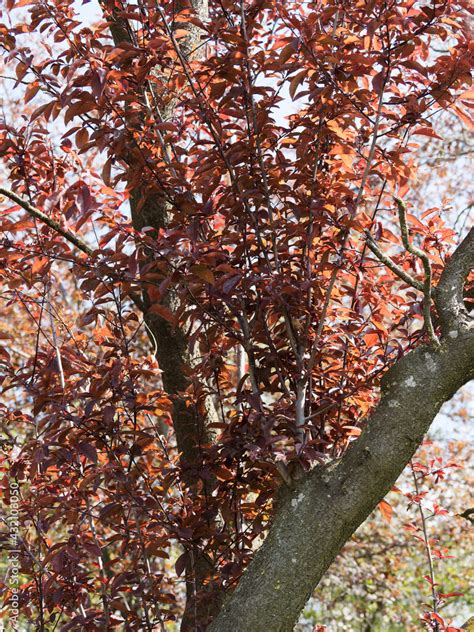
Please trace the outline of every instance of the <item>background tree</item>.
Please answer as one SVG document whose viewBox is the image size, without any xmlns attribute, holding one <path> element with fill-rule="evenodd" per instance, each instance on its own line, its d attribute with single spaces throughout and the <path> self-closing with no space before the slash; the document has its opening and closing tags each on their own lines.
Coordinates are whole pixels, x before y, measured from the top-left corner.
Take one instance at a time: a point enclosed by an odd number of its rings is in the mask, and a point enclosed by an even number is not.
<svg viewBox="0 0 474 632">
<path fill-rule="evenodd" d="M 471 559 L 468 551 L 472 530 L 464 512 L 471 506 L 470 490 L 472 483 L 469 470 L 472 460 L 472 450 L 466 442 L 452 440 L 448 442 L 436 440 L 423 446 L 413 460 L 417 481 L 418 495 L 415 488 L 412 468 L 408 467 L 387 499 L 390 504 L 381 504 L 381 510 L 374 512 L 345 547 L 324 577 L 314 595 L 305 608 L 297 629 L 302 631 L 313 630 L 315 624 L 328 624 L 328 630 L 420 630 L 420 620 L 435 608 L 447 627 L 451 620 L 460 625 L 466 621 L 472 608 L 472 598 L 469 593 Z M 432 570 L 436 583 L 434 596 L 432 591 L 427 543 L 430 548 Z M 425 518 L 426 539 L 421 518 L 421 510 Z"/>
<path fill-rule="evenodd" d="M 437 113 L 449 110 L 467 126 L 472 102 L 468 3 L 460 1 L 422 3 L 381 1 L 292 3 L 266 0 L 100 2 L 101 19 L 94 25 L 80 17 L 72 1 L 7 2 L 0 31 L 6 75 L 25 103 L 23 113 L 2 122 L 0 151 L 4 159 L 2 281 L 5 316 L 1 362 L 4 397 L 5 466 L 4 491 L 7 509 L 11 480 L 21 483 L 22 614 L 39 628 L 155 630 L 180 617 L 182 630 L 290 630 L 321 577 L 348 539 L 390 489 L 411 458 L 440 407 L 474 375 L 474 333 L 464 290 L 473 263 L 474 238 L 447 227 L 445 212 L 411 193 L 417 176 L 417 138 L 438 138 Z M 436 612 L 427 615 L 426 626 L 440 630 Z"/>
</svg>

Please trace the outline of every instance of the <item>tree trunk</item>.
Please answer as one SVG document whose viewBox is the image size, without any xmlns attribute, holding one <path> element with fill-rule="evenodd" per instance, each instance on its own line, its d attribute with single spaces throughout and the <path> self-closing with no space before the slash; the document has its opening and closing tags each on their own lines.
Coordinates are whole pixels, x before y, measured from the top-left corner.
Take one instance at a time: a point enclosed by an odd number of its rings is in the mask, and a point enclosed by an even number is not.
<svg viewBox="0 0 474 632">
<path fill-rule="evenodd" d="M 173 400 L 173 425 L 178 450 L 181 456 L 182 479 L 192 496 L 199 498 L 201 494 L 198 471 L 202 461 L 202 447 L 212 439 L 208 424 L 216 421 L 216 411 L 211 399 L 208 395 L 199 406 L 189 405 L 185 393 L 190 384 L 188 373 L 194 361 L 194 354 L 184 325 L 174 326 L 160 316 L 149 311 L 153 304 L 145 287 L 142 292 L 143 312 L 150 340 L 156 350 L 156 357 L 162 372 L 163 387 Z M 214 566 L 197 541 L 186 548 L 186 604 L 181 626 L 182 632 L 189 632 L 197 630 L 196 622 L 206 622 L 216 614 L 221 603 L 220 591 L 214 579 Z M 146 226 L 159 230 L 168 227 L 173 208 L 161 190 L 147 190 L 141 183 L 131 190 L 131 215 L 134 228 L 139 232 Z M 193 24 L 176 21 L 172 28 L 186 28 L 190 35 L 180 39 L 179 49 L 186 59 L 196 55 L 195 50 L 199 45 L 200 29 Z M 116 9 L 108 19 L 111 33 L 116 46 L 124 42 L 133 44 L 127 21 Z M 192 0 L 191 4 L 200 20 L 207 18 L 208 6 L 207 0 Z M 172 288 L 162 302 L 174 312 L 177 307 L 176 296 Z M 177 100 L 167 105 L 166 112 L 161 113 L 165 121 L 172 117 Z M 212 480 L 200 481 L 205 490 L 205 497 L 209 497 L 214 484 Z M 133 153 L 123 157 L 129 165 L 133 180 L 134 168 L 134 158 Z M 145 258 L 141 268 L 149 273 L 154 260 Z M 186 2 L 178 1 L 175 6 L 176 13 L 188 6 Z M 214 521 L 216 516 L 207 515 L 207 520 Z"/>
<path fill-rule="evenodd" d="M 444 337 L 440 347 L 422 346 L 399 360 L 383 378 L 380 404 L 368 419 L 364 432 L 341 459 L 325 467 L 318 467 L 292 486 L 282 490 L 269 534 L 234 591 L 209 629 L 213 632 L 290 632 L 310 595 L 345 543 L 389 491 L 413 455 L 443 403 L 449 400 L 461 386 L 474 377 L 474 323 L 463 302 L 463 283 L 474 263 L 474 228 L 447 263 L 436 292 L 437 307 L 441 318 Z"/>
</svg>

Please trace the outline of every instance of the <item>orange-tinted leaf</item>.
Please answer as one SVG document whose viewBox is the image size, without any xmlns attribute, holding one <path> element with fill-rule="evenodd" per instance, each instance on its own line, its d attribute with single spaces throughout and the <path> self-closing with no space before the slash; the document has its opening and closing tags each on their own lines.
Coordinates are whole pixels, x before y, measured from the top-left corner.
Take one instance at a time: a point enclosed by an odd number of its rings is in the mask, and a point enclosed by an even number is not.
<svg viewBox="0 0 474 632">
<path fill-rule="evenodd" d="M 33 99 L 34 97 L 38 92 L 40 88 L 40 85 L 38 81 L 33 81 L 26 90 L 25 93 L 24 99 L 25 103 L 27 103 Z"/>
<path fill-rule="evenodd" d="M 442 140 L 444 139 L 438 134 L 430 127 L 426 126 L 420 126 L 422 127 L 417 127 L 412 130 L 412 134 L 417 135 L 422 135 Z"/>
<path fill-rule="evenodd" d="M 49 266 L 50 262 L 50 260 L 46 257 L 42 257 L 35 260 L 30 271 L 34 274 L 41 272 L 42 272 Z"/>
<path fill-rule="evenodd" d="M 367 346 L 370 347 L 379 344 L 379 334 L 378 334 L 374 332 L 373 333 L 369 333 L 364 335 L 364 340 Z"/>
<path fill-rule="evenodd" d="M 378 507 L 381 513 L 384 520 L 389 523 L 391 522 L 393 515 L 393 508 L 387 501 L 383 500 L 378 504 Z"/>
<path fill-rule="evenodd" d="M 222 465 L 218 465 L 213 468 L 213 469 L 216 474 L 216 477 L 220 480 L 231 480 L 234 478 L 234 474 L 224 466 Z"/>
</svg>

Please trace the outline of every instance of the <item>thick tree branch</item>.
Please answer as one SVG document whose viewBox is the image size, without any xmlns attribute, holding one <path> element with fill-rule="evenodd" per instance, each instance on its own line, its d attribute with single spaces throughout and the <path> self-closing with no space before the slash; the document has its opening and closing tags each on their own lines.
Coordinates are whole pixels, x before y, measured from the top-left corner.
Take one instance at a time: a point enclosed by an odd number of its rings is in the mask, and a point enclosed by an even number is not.
<svg viewBox="0 0 474 632">
<path fill-rule="evenodd" d="M 172 395 L 183 393 L 189 385 L 189 379 L 185 374 L 185 366 L 192 364 L 192 359 L 188 346 L 188 340 L 182 328 L 171 325 L 168 321 L 149 311 L 153 305 L 145 289 L 143 296 L 143 309 L 146 321 L 153 343 L 157 349 L 156 356 L 163 372 L 162 376 L 165 389 Z M 131 191 L 131 212 L 134 228 L 140 232 L 147 225 L 157 230 L 167 227 L 170 221 L 171 203 L 164 191 L 153 189 L 149 190 L 140 184 Z M 195 464 L 199 457 L 199 445 L 206 442 L 205 428 L 197 421 L 195 408 L 187 405 L 184 400 L 177 398 L 175 405 L 175 418 L 174 423 L 178 447 L 188 466 Z M 126 19 L 115 8 L 109 9 L 109 3 L 103 0 L 101 4 L 107 19 L 115 45 L 119 46 L 125 42 L 132 43 L 131 31 Z M 188 55 L 195 49 L 201 35 L 201 30 L 191 23 L 180 24 L 178 20 L 173 27 L 188 28 L 189 36 L 182 39 L 183 54 Z M 193 0 L 192 5 L 197 16 L 202 20 L 207 17 L 207 0 Z M 169 305 L 173 312 L 177 307 L 176 298 L 172 291 L 167 298 Z M 175 9 L 177 13 L 187 6 L 183 1 L 176 3 Z M 125 160 L 133 167 L 135 157 L 124 155 Z M 149 272 L 151 261 L 144 261 L 143 269 Z M 190 471 L 189 482 L 195 481 L 194 476 Z"/>
<path fill-rule="evenodd" d="M 461 309 L 463 281 L 474 263 L 473 231 L 454 253 L 442 277 L 437 295 L 438 308 L 449 327 L 455 326 L 456 336 L 447 334 L 439 347 L 423 346 L 409 353 L 394 365 L 383 378 L 381 400 L 375 411 L 369 418 L 362 434 L 341 459 L 325 467 L 317 467 L 291 489 L 283 487 L 269 534 L 236 588 L 209 629 L 213 632 L 290 632 L 308 598 L 344 544 L 388 492 L 420 444 L 431 423 L 441 407 L 461 386 L 474 377 L 474 329 L 461 326 L 464 316 Z"/>
<path fill-rule="evenodd" d="M 237 587 L 210 628 L 211 632 L 289 632 L 310 595 L 344 544 L 388 492 L 419 445 L 439 409 L 465 382 L 474 377 L 474 333 L 464 333 L 457 338 L 445 341 L 438 352 L 424 346 L 409 354 L 394 366 L 383 382 L 383 394 L 379 406 L 368 420 L 366 429 L 340 461 L 313 471 L 290 491 L 284 489 L 269 535 Z"/>
<path fill-rule="evenodd" d="M 474 268 L 474 227 L 470 231 L 452 255 L 443 272 L 435 291 L 435 300 L 441 323 L 442 331 L 445 336 L 456 336 L 459 329 L 468 329 L 473 326 L 473 319 L 465 305 L 463 294 L 465 280 L 470 271 Z"/>
</svg>

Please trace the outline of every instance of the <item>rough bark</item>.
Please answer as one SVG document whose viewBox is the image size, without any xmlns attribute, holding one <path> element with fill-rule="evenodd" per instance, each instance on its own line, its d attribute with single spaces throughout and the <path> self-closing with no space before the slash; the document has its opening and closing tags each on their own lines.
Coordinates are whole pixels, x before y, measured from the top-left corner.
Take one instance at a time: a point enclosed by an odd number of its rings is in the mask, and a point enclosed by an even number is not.
<svg viewBox="0 0 474 632">
<path fill-rule="evenodd" d="M 191 347 L 185 326 L 174 326 L 149 309 L 153 304 L 145 288 L 142 293 L 143 314 L 162 374 L 163 387 L 173 399 L 173 425 L 178 450 L 181 454 L 182 480 L 188 487 L 191 494 L 199 492 L 197 471 L 202 461 L 201 446 L 209 442 L 212 437 L 208 429 L 209 424 L 216 421 L 216 413 L 211 398 L 207 397 L 200 407 L 189 404 L 184 393 L 190 385 L 187 368 L 191 368 L 196 354 Z M 187 597 L 185 610 L 181 624 L 181 632 L 186 632 L 197 629 L 196 621 L 205 622 L 216 613 L 221 603 L 219 592 L 213 580 L 214 566 L 197 543 L 189 546 L 185 573 Z M 131 218 L 135 230 L 140 231 L 146 226 L 158 230 L 168 227 L 172 214 L 172 207 L 169 195 L 165 196 L 156 186 L 150 191 L 139 184 L 131 193 Z M 173 28 L 187 28 L 189 35 L 181 39 L 179 46 L 185 60 L 196 56 L 201 33 L 197 25 L 176 21 Z M 117 46 L 124 42 L 132 43 L 131 31 L 126 21 L 115 8 L 108 19 L 113 40 Z M 207 0 L 192 0 L 191 4 L 197 16 L 202 20 L 206 19 L 208 8 Z M 171 289 L 163 301 L 174 313 L 178 302 L 175 292 Z M 172 118 L 177 103 L 176 99 L 166 105 L 166 111 L 161 113 L 162 120 Z M 175 4 L 175 13 L 189 6 L 184 0 Z M 152 259 L 145 258 L 142 269 L 151 272 Z M 207 480 L 203 482 L 208 496 L 212 490 L 213 480 Z M 123 156 L 133 172 L 133 154 Z"/>
<path fill-rule="evenodd" d="M 474 257 L 474 228 L 471 228 L 470 232 L 453 254 L 441 277 L 440 281 L 435 291 L 435 300 L 440 319 L 442 329 L 445 336 L 449 337 L 455 335 L 460 326 L 468 328 L 473 323 L 464 300 L 464 281 L 473 267 Z"/>
<path fill-rule="evenodd" d="M 407 355 L 390 370 L 383 381 L 381 402 L 366 423 L 366 429 L 341 460 L 323 468 L 318 468 L 281 492 L 273 524 L 265 541 L 234 591 L 226 601 L 209 629 L 213 632 L 267 632 L 290 631 L 311 593 L 344 544 L 390 489 L 417 448 L 441 406 L 467 381 L 474 376 L 474 334 L 470 317 L 463 302 L 463 282 L 473 263 L 474 235 L 470 235 L 457 250 L 441 279 L 435 297 L 443 334 L 440 349 L 424 346 Z M 170 394 L 176 395 L 173 415 L 178 448 L 183 453 L 183 462 L 189 465 L 197 462 L 199 445 L 205 435 L 205 419 L 199 418 L 180 396 L 189 385 L 182 367 L 190 361 L 188 342 L 183 330 L 173 328 L 160 317 L 145 315 L 157 350 L 157 358 L 163 371 L 164 386 Z M 196 630 L 195 621 L 204 622 L 218 610 L 220 600 L 195 599 L 196 590 L 203 595 L 213 586 L 209 580 L 213 570 L 207 559 L 197 548 L 191 547 L 187 576 L 187 603 L 182 624 L 183 631 Z M 132 220 L 137 231 L 145 225 L 157 228 L 166 227 L 169 208 L 164 200 L 155 194 L 144 198 L 138 188 L 132 196 Z M 191 26 L 189 36 L 180 43 L 181 53 L 186 57 L 196 48 L 200 30 Z M 110 25 L 114 40 L 128 37 L 129 30 L 116 20 Z M 202 20 L 207 14 L 207 0 L 192 0 L 193 7 Z M 172 115 L 174 104 L 170 104 L 165 114 L 166 118 Z M 144 306 L 151 305 L 145 293 Z"/>
<path fill-rule="evenodd" d="M 471 232 L 448 262 L 436 293 L 437 304 L 443 324 L 444 337 L 439 349 L 423 346 L 408 354 L 395 364 L 383 379 L 381 399 L 377 408 L 367 421 L 365 430 L 342 458 L 326 467 L 318 467 L 291 487 L 283 489 L 276 510 L 274 521 L 265 541 L 234 591 L 209 629 L 213 632 L 286 632 L 292 630 L 300 612 L 314 589 L 345 543 L 391 488 L 419 445 L 442 404 L 451 398 L 456 391 L 474 376 L 474 324 L 463 303 L 463 287 L 465 278 L 474 264 L 474 231 Z"/>
</svg>

